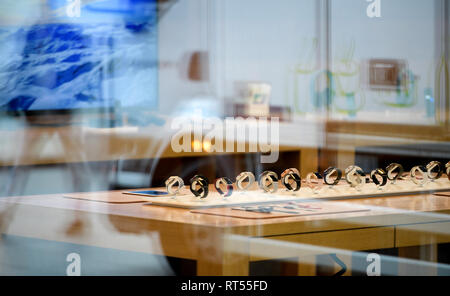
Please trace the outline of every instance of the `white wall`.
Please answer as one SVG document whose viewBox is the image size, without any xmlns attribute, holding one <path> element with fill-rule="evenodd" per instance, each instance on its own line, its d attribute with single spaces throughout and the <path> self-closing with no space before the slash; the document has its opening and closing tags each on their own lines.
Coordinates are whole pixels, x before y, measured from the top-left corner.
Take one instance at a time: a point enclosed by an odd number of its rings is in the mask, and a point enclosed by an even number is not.
<svg viewBox="0 0 450 296">
<path fill-rule="evenodd" d="M 234 96 L 234 83 L 240 81 L 258 81 L 269 82 L 272 86 L 272 105 L 292 106 L 295 110 L 312 111 L 311 97 L 311 75 L 296 76 L 294 69 L 299 66 L 315 66 L 314 39 L 318 37 L 316 0 L 285 0 L 281 1 L 265 0 L 201 0 L 197 1 L 179 0 L 160 22 L 160 62 L 171 64 L 161 68 L 160 75 L 160 108 L 165 111 L 173 109 L 174 103 L 204 94 L 208 89 L 207 84 L 184 80 L 180 76 L 180 60 L 185 53 L 196 50 L 209 50 L 211 55 L 211 85 L 210 94 L 217 97 L 217 104 L 224 98 L 232 100 Z M 362 111 L 352 119 L 370 120 L 371 116 L 378 121 L 398 121 L 408 123 L 413 115 L 416 122 L 432 123 L 434 119 L 427 119 L 425 115 L 424 87 L 434 87 L 434 76 L 436 68 L 435 11 L 435 1 L 411 0 L 382 0 L 381 18 L 369 18 L 366 14 L 367 0 L 331 0 L 331 44 L 333 69 L 354 41 L 355 49 L 352 58 L 358 65 L 369 58 L 392 58 L 405 60 L 418 79 L 418 91 L 417 104 L 409 108 L 392 108 L 383 104 L 377 93 L 364 92 L 366 102 Z M 293 89 L 296 82 L 299 87 L 299 98 L 294 97 Z M 395 94 L 385 94 L 385 100 L 395 100 Z M 336 113 L 336 117 L 345 119 L 349 116 Z"/>
<path fill-rule="evenodd" d="M 159 111 L 166 113 L 171 113 L 174 108 L 181 102 L 186 101 L 204 91 L 205 87 L 205 83 L 189 81 L 186 77 L 187 58 L 193 51 L 202 51 L 207 50 L 207 39 L 205 27 L 206 21 L 206 0 L 198 0 L 194 1 L 184 0 L 178 0 L 160 20 L 159 25 L 159 54 L 158 52 L 160 66 L 159 77 Z"/>
<path fill-rule="evenodd" d="M 332 2 L 332 46 L 334 63 L 338 60 L 353 38 L 356 44 L 354 56 L 354 60 L 361 62 L 370 58 L 386 58 L 406 60 L 410 69 L 418 77 L 418 91 L 417 104 L 409 108 L 390 108 L 383 104 L 382 101 L 394 101 L 395 93 L 386 94 L 383 99 L 376 93 L 365 90 L 366 105 L 359 118 L 369 117 L 376 110 L 374 120 L 395 121 L 409 122 L 414 116 L 414 121 L 428 122 L 425 112 L 424 93 L 424 87 L 434 87 L 435 54 L 437 42 L 435 38 L 435 1 L 411 0 L 381 0 L 381 18 L 370 18 L 365 14 L 368 3 L 362 0 L 339 0 Z"/>
<path fill-rule="evenodd" d="M 286 104 L 285 95 L 286 91 L 288 70 L 300 59 L 302 54 L 301 49 L 304 44 L 316 37 L 316 25 L 315 0 L 300 1 L 294 0 L 273 1 L 269 0 L 227 0 L 224 6 L 224 40 L 226 65 L 224 69 L 226 82 L 226 96 L 233 97 L 233 84 L 237 81 L 264 81 L 272 84 L 272 104 L 279 105 Z"/>
</svg>

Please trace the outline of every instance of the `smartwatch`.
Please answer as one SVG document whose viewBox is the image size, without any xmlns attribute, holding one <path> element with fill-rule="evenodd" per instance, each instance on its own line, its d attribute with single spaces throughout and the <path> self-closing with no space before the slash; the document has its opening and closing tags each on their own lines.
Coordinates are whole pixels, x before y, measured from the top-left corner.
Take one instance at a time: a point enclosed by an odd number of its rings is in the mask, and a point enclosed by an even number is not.
<svg viewBox="0 0 450 296">
<path fill-rule="evenodd" d="M 397 163 L 391 163 L 386 167 L 387 177 L 387 178 L 394 183 L 400 178 L 401 178 L 404 172 L 404 169 L 402 165 Z"/>
<path fill-rule="evenodd" d="M 260 175 L 259 180 L 259 187 L 268 193 L 275 193 L 278 189 L 278 176 L 275 172 L 271 171 L 265 171 Z"/>
<path fill-rule="evenodd" d="M 314 194 L 317 194 L 319 191 L 322 185 L 320 180 L 322 180 L 323 179 L 319 172 L 311 172 L 307 174 L 306 179 L 307 186 L 312 189 Z"/>
<path fill-rule="evenodd" d="M 202 199 L 207 197 L 209 192 L 208 188 L 209 184 L 209 182 L 207 178 L 201 175 L 195 175 L 194 177 L 190 179 L 190 190 L 196 197 L 200 197 Z"/>
<path fill-rule="evenodd" d="M 184 182 L 180 177 L 176 176 L 171 176 L 165 181 L 166 189 L 169 194 L 174 195 L 178 194 L 180 190 L 184 187 Z"/>
<path fill-rule="evenodd" d="M 218 178 L 215 183 L 215 187 L 218 192 L 221 196 L 226 197 L 231 196 L 233 192 L 233 187 L 232 182 L 229 178 L 225 177 L 221 177 L 223 178 Z M 224 187 L 224 189 L 221 188 Z"/>
<path fill-rule="evenodd" d="M 253 184 L 255 181 L 255 177 L 253 173 L 249 172 L 241 172 L 236 178 L 236 185 L 238 189 L 242 190 L 246 190 L 250 188 Z"/>
<path fill-rule="evenodd" d="M 337 185 L 341 179 L 342 177 L 342 172 L 340 169 L 333 167 L 329 167 L 324 171 L 323 176 L 325 184 L 332 186 Z"/>
<path fill-rule="evenodd" d="M 370 176 L 370 178 L 375 185 L 380 188 L 386 185 L 387 183 L 387 178 L 388 180 L 387 174 L 384 169 L 378 168 L 376 169 L 371 171 Z"/>
<path fill-rule="evenodd" d="M 427 168 L 423 166 L 416 166 L 411 169 L 410 174 L 411 180 L 416 184 L 422 186 L 428 181 L 428 177 Z"/>
<path fill-rule="evenodd" d="M 431 162 L 427 164 L 426 168 L 427 170 L 428 178 L 433 181 L 438 179 L 442 176 L 443 172 L 443 168 L 442 164 L 438 161 L 431 161 Z"/>
<path fill-rule="evenodd" d="M 293 168 L 292 168 L 285 170 L 281 175 L 281 179 L 282 183 L 288 191 L 299 191 L 301 187 L 301 178 L 300 173 L 297 169 Z"/>
</svg>

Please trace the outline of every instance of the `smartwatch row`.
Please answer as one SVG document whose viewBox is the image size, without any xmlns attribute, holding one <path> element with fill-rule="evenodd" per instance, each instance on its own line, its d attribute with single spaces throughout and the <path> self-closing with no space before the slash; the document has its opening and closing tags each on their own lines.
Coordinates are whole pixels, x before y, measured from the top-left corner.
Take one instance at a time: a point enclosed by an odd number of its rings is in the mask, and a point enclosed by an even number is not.
<svg viewBox="0 0 450 296">
<path fill-rule="evenodd" d="M 392 163 L 384 169 L 380 168 L 372 170 L 368 176 L 359 166 L 353 165 L 345 169 L 345 179 L 349 185 L 358 189 L 371 181 L 380 188 L 386 185 L 389 179 L 393 183 L 404 176 L 404 169 L 402 165 L 397 163 Z M 409 173 L 411 180 L 418 185 L 423 185 L 427 182 L 439 179 L 445 171 L 450 181 L 450 161 L 444 166 L 439 161 L 433 161 L 425 166 L 414 166 Z M 322 182 L 330 186 L 337 185 L 341 180 L 343 176 L 343 172 L 339 169 L 335 167 L 329 167 L 321 174 L 317 172 L 311 172 L 306 177 L 306 184 L 312 189 L 314 193 L 317 193 Z M 289 191 L 294 192 L 300 190 L 302 181 L 300 173 L 296 168 L 288 168 L 281 175 L 281 184 Z M 277 174 L 272 171 L 265 171 L 259 177 L 258 186 L 267 193 L 275 193 L 278 189 L 278 181 L 280 180 Z M 196 196 L 200 198 L 207 198 L 209 191 L 209 180 L 205 177 L 201 175 L 197 175 L 190 179 L 190 191 Z M 231 196 L 233 192 L 233 182 L 227 177 L 217 178 L 214 185 L 217 191 L 221 196 L 226 197 Z M 254 173 L 249 172 L 242 172 L 236 178 L 236 187 L 240 190 L 244 191 L 250 188 L 256 181 Z M 178 194 L 184 186 L 183 180 L 177 176 L 172 176 L 166 180 L 165 185 L 169 194 L 174 195 Z"/>
<path fill-rule="evenodd" d="M 291 168 L 284 171 L 281 176 L 282 183 L 288 191 L 298 191 L 301 187 L 301 180 L 300 173 L 296 168 Z M 190 179 L 190 191 L 196 196 L 200 198 L 207 198 L 209 191 L 209 180 L 205 177 L 201 175 L 196 175 Z M 259 187 L 266 192 L 273 193 L 277 191 L 279 178 L 275 172 L 271 171 L 264 171 L 259 177 Z M 218 193 L 224 197 L 232 196 L 233 190 L 233 182 L 227 177 L 217 178 L 214 185 Z M 255 175 L 251 172 L 241 172 L 236 178 L 236 187 L 240 190 L 244 191 L 250 188 L 256 181 Z M 165 181 L 166 189 L 170 195 L 177 195 L 184 186 L 183 180 L 177 176 L 171 176 Z"/>
<path fill-rule="evenodd" d="M 450 161 L 444 166 L 438 161 L 432 161 L 425 166 L 415 166 L 410 170 L 409 175 L 411 179 L 415 184 L 422 185 L 429 181 L 433 181 L 439 179 L 445 171 L 450 181 Z M 382 186 L 386 185 L 389 179 L 393 183 L 404 176 L 405 171 L 402 165 L 397 163 L 392 163 L 384 169 L 379 168 L 370 172 L 370 179 L 377 185 Z M 346 169 L 346 180 L 352 185 L 358 185 L 366 180 L 367 181 L 364 173 L 360 167 L 356 166 L 351 166 Z"/>
</svg>

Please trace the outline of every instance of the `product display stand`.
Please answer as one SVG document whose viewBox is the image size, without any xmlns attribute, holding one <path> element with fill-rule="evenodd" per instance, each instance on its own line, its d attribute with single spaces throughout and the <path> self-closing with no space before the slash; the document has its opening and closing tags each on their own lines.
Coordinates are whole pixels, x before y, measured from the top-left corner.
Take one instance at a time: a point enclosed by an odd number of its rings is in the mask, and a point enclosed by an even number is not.
<svg viewBox="0 0 450 296">
<path fill-rule="evenodd" d="M 145 200 L 150 202 L 146 204 L 192 209 L 219 207 L 231 207 L 245 205 L 268 203 L 274 203 L 294 201 L 312 202 L 311 201 L 335 200 L 376 197 L 385 196 L 409 195 L 429 193 L 446 191 L 450 191 L 450 181 L 446 178 L 442 178 L 428 183 L 422 186 L 417 185 L 410 181 L 399 180 L 394 184 L 389 184 L 379 188 L 374 183 L 366 184 L 359 189 L 353 188 L 349 185 L 339 185 L 333 186 L 323 185 L 318 193 L 314 193 L 312 189 L 303 184 L 301 189 L 296 192 L 290 192 L 280 186 L 280 189 L 275 193 L 265 193 L 255 187 L 248 191 L 234 191 L 232 196 L 225 198 L 215 191 L 211 191 L 207 197 L 202 199 L 194 196 L 187 188 L 182 189 L 178 195 L 174 196 L 169 196 L 155 197 L 145 196 Z M 124 192 L 124 194 L 134 194 L 131 192 Z"/>
</svg>

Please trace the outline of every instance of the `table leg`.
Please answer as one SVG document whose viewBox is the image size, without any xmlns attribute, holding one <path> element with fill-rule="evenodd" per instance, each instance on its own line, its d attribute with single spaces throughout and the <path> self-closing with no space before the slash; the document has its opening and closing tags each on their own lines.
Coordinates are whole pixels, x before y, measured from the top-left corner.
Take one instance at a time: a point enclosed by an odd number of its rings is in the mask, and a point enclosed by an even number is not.
<svg viewBox="0 0 450 296">
<path fill-rule="evenodd" d="M 316 257 L 315 255 L 311 255 L 309 256 L 299 257 L 298 262 L 298 275 L 301 276 L 315 276 L 316 274 Z"/>
<path fill-rule="evenodd" d="M 401 258 L 415 259 L 417 260 L 437 263 L 437 244 L 432 244 L 430 245 L 416 246 L 406 247 L 402 247 L 398 248 L 398 257 Z M 403 276 L 437 276 L 437 267 L 431 266 L 421 266 L 419 261 L 416 265 L 412 264 L 403 263 L 399 263 L 398 268 L 398 275 Z"/>
<path fill-rule="evenodd" d="M 197 260 L 197 275 L 200 276 L 245 276 L 249 274 L 249 264 L 248 257 L 242 256 L 235 256 L 225 255 L 221 258 L 219 258 L 215 261 L 205 260 L 201 258 Z"/>
<path fill-rule="evenodd" d="M 202 276 L 245 276 L 249 275 L 249 252 L 248 241 L 232 241 L 224 239 L 222 244 L 212 248 L 203 249 L 199 250 L 199 256 L 197 259 L 197 275 Z"/>
</svg>

